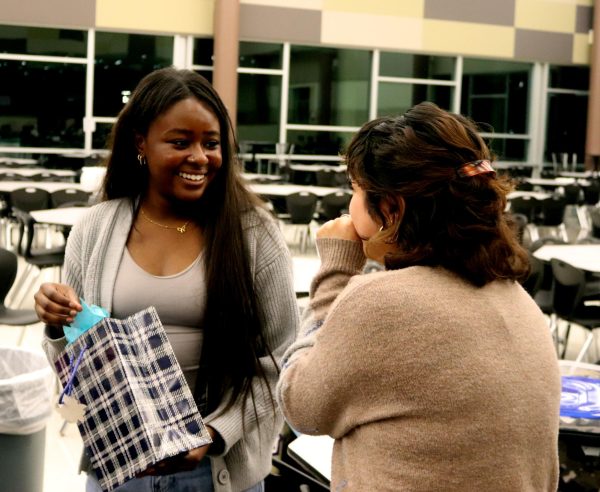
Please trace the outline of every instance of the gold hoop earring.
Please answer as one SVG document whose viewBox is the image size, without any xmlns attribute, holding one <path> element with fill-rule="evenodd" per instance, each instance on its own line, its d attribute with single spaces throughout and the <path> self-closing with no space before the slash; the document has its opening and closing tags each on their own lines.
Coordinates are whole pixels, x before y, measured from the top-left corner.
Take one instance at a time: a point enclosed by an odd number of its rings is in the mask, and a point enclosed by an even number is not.
<svg viewBox="0 0 600 492">
<path fill-rule="evenodd" d="M 141 168 L 147 165 L 147 161 L 145 156 L 141 153 L 137 155 L 137 159 Z"/>
</svg>

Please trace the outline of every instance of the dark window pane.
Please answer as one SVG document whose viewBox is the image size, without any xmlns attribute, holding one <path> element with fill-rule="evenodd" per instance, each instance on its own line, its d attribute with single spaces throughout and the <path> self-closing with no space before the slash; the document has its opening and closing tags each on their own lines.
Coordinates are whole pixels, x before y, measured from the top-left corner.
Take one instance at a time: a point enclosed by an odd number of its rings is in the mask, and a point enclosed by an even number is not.
<svg viewBox="0 0 600 492">
<path fill-rule="evenodd" d="M 529 144 L 529 140 L 517 139 L 506 139 L 491 137 L 493 138 L 486 138 L 488 145 L 496 156 L 496 159 L 502 161 L 517 161 L 521 162 L 527 160 L 527 149 Z"/>
<path fill-rule="evenodd" d="M 54 29 L 14 26 L 0 26 L 0 52 L 7 53 L 34 55 L 51 56 L 85 57 L 87 52 L 87 31 L 63 29 Z"/>
<path fill-rule="evenodd" d="M 550 78 L 549 87 L 554 88 L 584 90 L 588 90 L 590 79 L 590 69 L 586 66 L 552 66 L 550 69 Z"/>
<path fill-rule="evenodd" d="M 43 147 L 83 147 L 83 120 L 85 109 L 85 65 L 72 64 L 0 60 L 0 114 L 2 118 L 0 125 L 0 145 Z"/>
<path fill-rule="evenodd" d="M 282 55 L 283 45 L 279 44 L 241 42 L 239 48 L 239 66 L 247 68 L 281 69 L 282 65 Z"/>
<path fill-rule="evenodd" d="M 95 149 L 105 149 L 109 148 L 109 139 L 111 130 L 113 125 L 109 123 L 96 123 L 96 128 L 92 135 L 92 147 Z"/>
<path fill-rule="evenodd" d="M 289 130 L 287 133 L 288 137 L 287 139 L 289 143 L 294 144 L 294 153 L 299 154 L 324 155 L 336 155 L 343 152 L 349 143 L 354 133 L 352 132 L 337 132 L 309 131 Z"/>
<path fill-rule="evenodd" d="M 513 133 L 522 134 L 527 133 L 527 114 L 529 90 L 530 64 L 524 63 L 485 60 L 465 59 L 463 70 L 461 113 L 469 116 L 479 123 L 488 126 L 487 130 L 502 133 Z"/>
<path fill-rule="evenodd" d="M 395 115 L 402 114 L 415 105 L 424 101 L 429 101 L 435 103 L 443 109 L 450 110 L 453 88 L 446 86 L 437 86 L 417 84 L 380 83 L 378 97 L 378 116 Z"/>
<path fill-rule="evenodd" d="M 116 116 L 121 109 L 129 94 L 143 77 L 156 69 L 172 65 L 173 43 L 173 36 L 163 36 L 139 35 L 116 33 L 101 33 L 96 33 L 96 50 L 94 90 L 94 116 Z"/>
<path fill-rule="evenodd" d="M 578 162 L 582 162 L 585 152 L 585 143 L 588 106 L 588 96 L 569 94 L 549 94 L 548 101 L 547 129 L 546 138 L 546 152 L 545 156 L 547 161 L 552 161 L 552 154 L 568 153 L 569 155 L 576 154 L 578 158 Z"/>
<path fill-rule="evenodd" d="M 449 80 L 453 79 L 455 59 L 454 57 L 445 57 L 383 52 L 380 55 L 380 75 L 382 76 Z"/>
<path fill-rule="evenodd" d="M 213 66 L 213 59 L 214 43 L 212 38 L 194 38 L 193 65 Z"/>
<path fill-rule="evenodd" d="M 296 46 L 291 49 L 288 123 L 305 124 L 349 126 L 358 126 L 365 122 L 368 117 L 370 70 L 370 52 L 365 50 L 346 50 L 323 48 L 302 47 Z"/>
<path fill-rule="evenodd" d="M 204 77 L 212 84 L 213 74 L 212 70 L 196 70 L 196 72 Z"/>
<path fill-rule="evenodd" d="M 239 74 L 238 85 L 237 115 L 238 137 L 241 140 L 270 141 L 276 142 L 279 138 L 279 120 L 281 89 L 281 76 L 275 76 L 252 74 Z"/>
</svg>

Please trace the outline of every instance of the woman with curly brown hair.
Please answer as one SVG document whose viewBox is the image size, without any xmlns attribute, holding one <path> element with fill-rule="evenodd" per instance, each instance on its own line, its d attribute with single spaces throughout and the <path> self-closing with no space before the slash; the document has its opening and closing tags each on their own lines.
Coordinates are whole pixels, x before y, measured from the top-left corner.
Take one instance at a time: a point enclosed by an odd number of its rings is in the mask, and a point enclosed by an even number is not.
<svg viewBox="0 0 600 492">
<path fill-rule="evenodd" d="M 462 116 L 447 112 L 430 103 L 421 103 L 402 116 L 376 119 L 364 125 L 349 145 L 346 158 L 354 192 L 349 215 L 324 224 L 316 237 L 322 266 L 312 285 L 310 307 L 304 313 L 300 337 L 285 354 L 276 396 L 291 426 L 305 434 L 328 434 L 335 438 L 331 490 L 426 491 L 556 491 L 558 475 L 557 443 L 560 382 L 557 360 L 545 318 L 518 282 L 528 274 L 527 257 L 503 215 L 511 183 L 494 172 L 491 154 L 473 122 Z M 366 256 L 386 264 L 386 271 L 360 275 Z"/>
</svg>

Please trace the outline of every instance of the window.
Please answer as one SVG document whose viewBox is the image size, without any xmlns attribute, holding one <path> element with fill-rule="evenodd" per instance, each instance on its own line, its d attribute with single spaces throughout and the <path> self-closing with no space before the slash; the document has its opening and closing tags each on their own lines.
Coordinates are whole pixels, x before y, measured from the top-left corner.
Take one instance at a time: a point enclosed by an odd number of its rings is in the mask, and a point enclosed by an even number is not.
<svg viewBox="0 0 600 492">
<path fill-rule="evenodd" d="M 283 45 L 279 44 L 245 42 L 241 42 L 239 46 L 239 66 L 246 68 L 269 69 L 281 69 L 282 65 L 282 59 Z"/>
<path fill-rule="evenodd" d="M 370 68 L 370 52 L 368 51 L 293 46 L 291 50 L 289 93 L 289 111 L 288 122 L 295 124 L 345 126 L 359 126 L 368 119 Z"/>
<path fill-rule="evenodd" d="M 85 57 L 87 50 L 87 32 L 79 30 L 39 28 L 32 27 L 12 26 L 0 26 L 0 53 L 14 53 L 30 55 L 74 57 Z"/>
<path fill-rule="evenodd" d="M 154 70 L 172 65 L 173 59 L 173 37 L 115 33 L 96 32 L 94 95 L 94 116 L 107 117 L 115 117 L 122 108 L 129 94 L 143 77 Z"/>
<path fill-rule="evenodd" d="M 521 161 L 527 160 L 528 136 L 528 107 L 531 64 L 496 60 L 465 59 L 463 67 L 461 112 L 470 117 L 479 124 L 484 135 L 489 135 L 492 140 L 492 147 L 500 160 Z"/>
<path fill-rule="evenodd" d="M 213 59 L 214 43 L 212 38 L 194 38 L 193 59 L 193 65 L 197 66 L 208 67 L 212 67 L 213 63 Z"/>
<path fill-rule="evenodd" d="M 455 57 L 446 57 L 423 55 L 417 55 L 402 53 L 381 52 L 380 57 L 380 75 L 386 77 L 427 79 L 440 80 L 452 80 L 454 76 Z"/>
<path fill-rule="evenodd" d="M 546 141 L 544 159 L 549 162 L 562 163 L 565 159 L 568 163 L 583 162 L 585 154 L 585 144 L 588 108 L 588 91 L 590 72 L 589 67 L 575 66 L 552 66 L 549 70 L 549 82 L 547 102 Z"/>
<path fill-rule="evenodd" d="M 237 129 L 240 142 L 246 141 L 278 143 L 280 136 L 280 116 L 282 85 L 283 44 L 241 42 L 239 52 L 238 85 L 237 116 Z"/>
<path fill-rule="evenodd" d="M 400 115 L 404 113 L 413 106 L 424 101 L 430 101 L 447 110 L 451 110 L 451 105 L 453 88 L 448 86 L 440 86 L 420 84 L 396 83 L 390 83 L 380 82 L 379 87 L 377 111 L 378 116 Z"/>
<path fill-rule="evenodd" d="M 281 76 L 240 73 L 238 81 L 237 118 L 238 140 L 245 140 L 278 142 L 279 138 L 280 101 L 281 93 Z"/>
<path fill-rule="evenodd" d="M 2 83 L 0 87 L 0 146 L 45 147 L 83 148 L 83 119 L 85 112 L 85 65 L 61 63 L 0 60 L 0 79 Z"/>
</svg>

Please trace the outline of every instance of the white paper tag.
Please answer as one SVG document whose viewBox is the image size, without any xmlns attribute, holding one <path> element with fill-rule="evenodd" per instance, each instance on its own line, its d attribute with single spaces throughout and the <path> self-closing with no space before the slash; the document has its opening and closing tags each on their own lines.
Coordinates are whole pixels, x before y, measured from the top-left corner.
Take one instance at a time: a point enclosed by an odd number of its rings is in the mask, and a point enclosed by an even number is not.
<svg viewBox="0 0 600 492">
<path fill-rule="evenodd" d="M 83 421 L 86 407 L 86 405 L 79 403 L 79 401 L 67 395 L 63 396 L 63 404 L 58 404 L 57 412 L 68 422 L 73 423 L 79 421 Z"/>
</svg>

